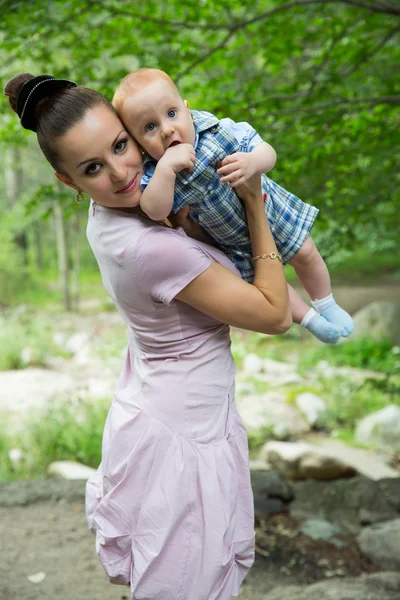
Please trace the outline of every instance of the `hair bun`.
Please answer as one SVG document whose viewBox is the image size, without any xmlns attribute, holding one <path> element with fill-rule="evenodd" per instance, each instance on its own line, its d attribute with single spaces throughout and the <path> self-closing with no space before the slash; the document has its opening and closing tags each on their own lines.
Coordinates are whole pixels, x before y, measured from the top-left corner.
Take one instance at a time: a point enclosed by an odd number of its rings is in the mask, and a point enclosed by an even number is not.
<svg viewBox="0 0 400 600">
<path fill-rule="evenodd" d="M 36 131 L 37 127 L 37 106 L 40 101 L 50 97 L 60 90 L 72 87 L 76 87 L 75 83 L 69 80 L 57 79 L 50 75 L 43 75 L 34 77 L 29 74 L 25 74 L 24 81 L 19 81 L 18 85 L 13 86 L 18 90 L 15 109 L 10 100 L 11 105 L 20 118 L 21 125 L 26 129 Z M 18 76 L 6 84 L 5 93 L 7 93 L 7 86 L 13 82 Z"/>
<path fill-rule="evenodd" d="M 9 103 L 11 107 L 14 112 L 18 113 L 17 109 L 17 105 L 18 97 L 22 87 L 26 82 L 35 78 L 35 76 L 29 73 L 20 73 L 11 78 L 6 84 L 4 90 L 4 95 L 8 97 Z"/>
</svg>

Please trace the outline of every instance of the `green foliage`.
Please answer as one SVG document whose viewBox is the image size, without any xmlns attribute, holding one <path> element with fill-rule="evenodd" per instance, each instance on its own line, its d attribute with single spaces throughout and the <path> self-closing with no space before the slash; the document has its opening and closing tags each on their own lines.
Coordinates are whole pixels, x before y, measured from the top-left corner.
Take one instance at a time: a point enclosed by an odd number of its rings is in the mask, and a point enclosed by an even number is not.
<svg viewBox="0 0 400 600">
<path fill-rule="evenodd" d="M 101 459 L 101 451 L 102 435 L 108 408 L 106 401 L 77 402 L 71 403 L 70 399 L 55 403 L 35 416 L 26 430 L 12 435 L 0 432 L 0 482 L 12 480 L 46 478 L 47 474 L 47 469 L 51 462 L 59 460 L 74 460 L 97 469 Z M 10 460 L 9 455 L 10 448 L 18 448 L 21 452 L 21 460 L 14 466 Z"/>
<path fill-rule="evenodd" d="M 247 120 L 277 149 L 278 161 L 272 177 L 302 198 L 322 209 L 314 233 L 324 257 L 340 256 L 344 249 L 360 248 L 394 250 L 399 226 L 399 175 L 395 165 L 399 163 L 397 109 L 400 102 L 396 65 L 400 61 L 399 24 L 400 10 L 392 3 L 372 1 L 361 6 L 351 0 L 294 3 L 275 0 L 269 2 L 228 0 L 147 1 L 136 6 L 129 0 L 94 2 L 90 0 L 52 1 L 36 0 L 30 4 L 19 0 L 3 10 L 0 31 L 1 77 L 3 81 L 20 71 L 43 72 L 74 79 L 111 97 L 118 83 L 127 72 L 141 66 L 158 67 L 167 71 L 177 81 L 193 108 L 205 109 L 238 120 Z M 6 105 L 6 99 L 0 99 L 0 142 L 26 147 L 33 136 L 23 131 Z M 48 182 L 40 175 L 35 184 Z"/>
<path fill-rule="evenodd" d="M 316 365 L 319 360 L 326 360 L 329 364 L 337 366 L 347 366 L 355 368 L 375 370 L 390 374 L 399 371 L 400 364 L 399 347 L 393 347 L 391 342 L 386 340 L 378 341 L 363 339 L 358 339 L 333 346 L 322 346 L 307 353 L 302 353 L 299 358 L 299 365 L 301 369 L 306 369 Z"/>
<path fill-rule="evenodd" d="M 45 320 L 33 316 L 31 311 L 22 307 L 22 309 L 4 317 L 1 322 L 0 339 L 0 370 L 21 369 L 31 366 L 44 367 L 48 359 L 55 356 L 67 356 L 68 354 L 53 341 L 53 330 Z"/>
</svg>

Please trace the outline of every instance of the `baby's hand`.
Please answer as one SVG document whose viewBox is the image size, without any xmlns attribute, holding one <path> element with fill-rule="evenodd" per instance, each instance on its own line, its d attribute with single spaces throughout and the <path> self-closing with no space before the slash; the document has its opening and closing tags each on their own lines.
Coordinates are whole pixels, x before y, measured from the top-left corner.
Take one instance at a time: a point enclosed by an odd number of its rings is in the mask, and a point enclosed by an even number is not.
<svg viewBox="0 0 400 600">
<path fill-rule="evenodd" d="M 169 147 L 159 162 L 170 168 L 176 173 L 177 173 L 185 169 L 192 171 L 194 167 L 196 158 L 195 151 L 192 145 L 188 143 L 181 143 L 174 146 Z"/>
<path fill-rule="evenodd" d="M 255 174 L 256 170 L 251 159 L 251 153 L 238 152 L 228 156 L 221 162 L 222 167 L 217 170 L 217 174 L 224 176 L 219 180 L 222 182 L 230 182 L 228 186 L 230 188 L 236 188 L 244 183 Z"/>
</svg>

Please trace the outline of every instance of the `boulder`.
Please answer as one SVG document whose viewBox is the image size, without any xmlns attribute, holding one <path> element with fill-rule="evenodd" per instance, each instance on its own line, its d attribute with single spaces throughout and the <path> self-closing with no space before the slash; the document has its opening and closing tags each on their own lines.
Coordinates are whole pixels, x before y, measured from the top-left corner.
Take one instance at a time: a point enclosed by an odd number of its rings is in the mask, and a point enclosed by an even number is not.
<svg viewBox="0 0 400 600">
<path fill-rule="evenodd" d="M 362 552 L 366 555 L 377 565 L 383 568 L 392 568 L 400 571 L 400 518 L 393 520 L 379 523 L 363 528 L 357 539 L 359 545 Z"/>
<path fill-rule="evenodd" d="M 307 421 L 312 427 L 317 426 L 322 424 L 327 411 L 324 401 L 318 396 L 310 392 L 305 392 L 296 396 L 295 402 L 296 406 L 305 417 Z"/>
<path fill-rule="evenodd" d="M 86 480 L 94 474 L 96 470 L 77 462 L 71 461 L 55 461 L 49 465 L 48 470 L 49 475 L 52 476 L 70 480 L 77 480 L 82 479 Z"/>
<path fill-rule="evenodd" d="M 400 407 L 395 405 L 388 405 L 383 409 L 367 416 L 358 423 L 355 434 L 356 441 L 361 444 L 371 445 L 381 449 L 388 450 L 392 452 L 400 451 Z"/>
<path fill-rule="evenodd" d="M 272 470 L 259 470 L 251 472 L 251 480 L 254 497 L 254 502 L 256 519 L 265 519 L 272 514 L 276 514 L 288 511 L 288 505 L 293 500 L 294 496 L 293 488 L 281 475 L 278 471 Z"/>
<path fill-rule="evenodd" d="M 265 596 L 263 600 L 399 600 L 400 596 L 400 574 L 391 572 L 382 572 L 362 576 L 357 578 L 331 579 L 323 581 L 307 586 L 281 586 L 277 587 Z"/>
<path fill-rule="evenodd" d="M 296 497 L 290 504 L 290 514 L 296 519 L 301 522 L 309 518 L 321 518 L 334 523 L 350 534 L 358 534 L 365 523 L 400 518 L 400 479 L 382 479 L 375 481 L 359 476 L 349 479 L 341 479 L 329 482 L 325 482 L 309 480 L 293 482 L 292 486 Z"/>
<path fill-rule="evenodd" d="M 376 340 L 381 340 L 386 339 L 391 340 L 393 344 L 400 345 L 400 304 L 396 302 L 380 301 L 376 301 L 363 308 L 354 315 L 355 330 L 350 339 L 359 338 L 366 338 Z"/>
<path fill-rule="evenodd" d="M 328 480 L 354 476 L 356 473 L 355 469 L 338 458 L 331 452 L 319 447 L 303 442 L 292 443 L 271 441 L 266 443 L 263 450 L 264 455 L 268 463 L 290 479 L 295 480 L 305 479 Z"/>
</svg>

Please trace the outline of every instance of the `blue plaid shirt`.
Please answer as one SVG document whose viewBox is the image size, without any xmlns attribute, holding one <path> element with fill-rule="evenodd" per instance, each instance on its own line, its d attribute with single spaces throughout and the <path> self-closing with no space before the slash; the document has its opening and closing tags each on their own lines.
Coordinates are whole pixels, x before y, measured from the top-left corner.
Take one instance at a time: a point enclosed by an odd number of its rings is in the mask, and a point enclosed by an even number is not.
<svg viewBox="0 0 400 600">
<path fill-rule="evenodd" d="M 254 275 L 254 267 L 245 210 L 234 190 L 221 183 L 216 171 L 218 163 L 227 156 L 236 152 L 249 152 L 263 140 L 248 123 L 236 123 L 230 119 L 218 119 L 210 113 L 201 111 L 192 111 L 195 129 L 195 140 L 196 162 L 192 173 L 183 172 L 177 173 L 173 208 L 174 213 L 187 204 L 190 206 L 190 218 L 201 225 L 218 244 L 221 249 L 235 264 L 244 279 L 251 282 Z M 266 196 L 266 212 L 277 247 L 284 261 L 288 262 L 297 252 L 308 235 L 318 211 L 278 185 L 263 174 L 262 179 L 263 192 Z M 141 186 L 144 190 L 155 171 L 156 162 L 147 154 L 144 159 L 144 175 L 141 180 Z"/>
</svg>

